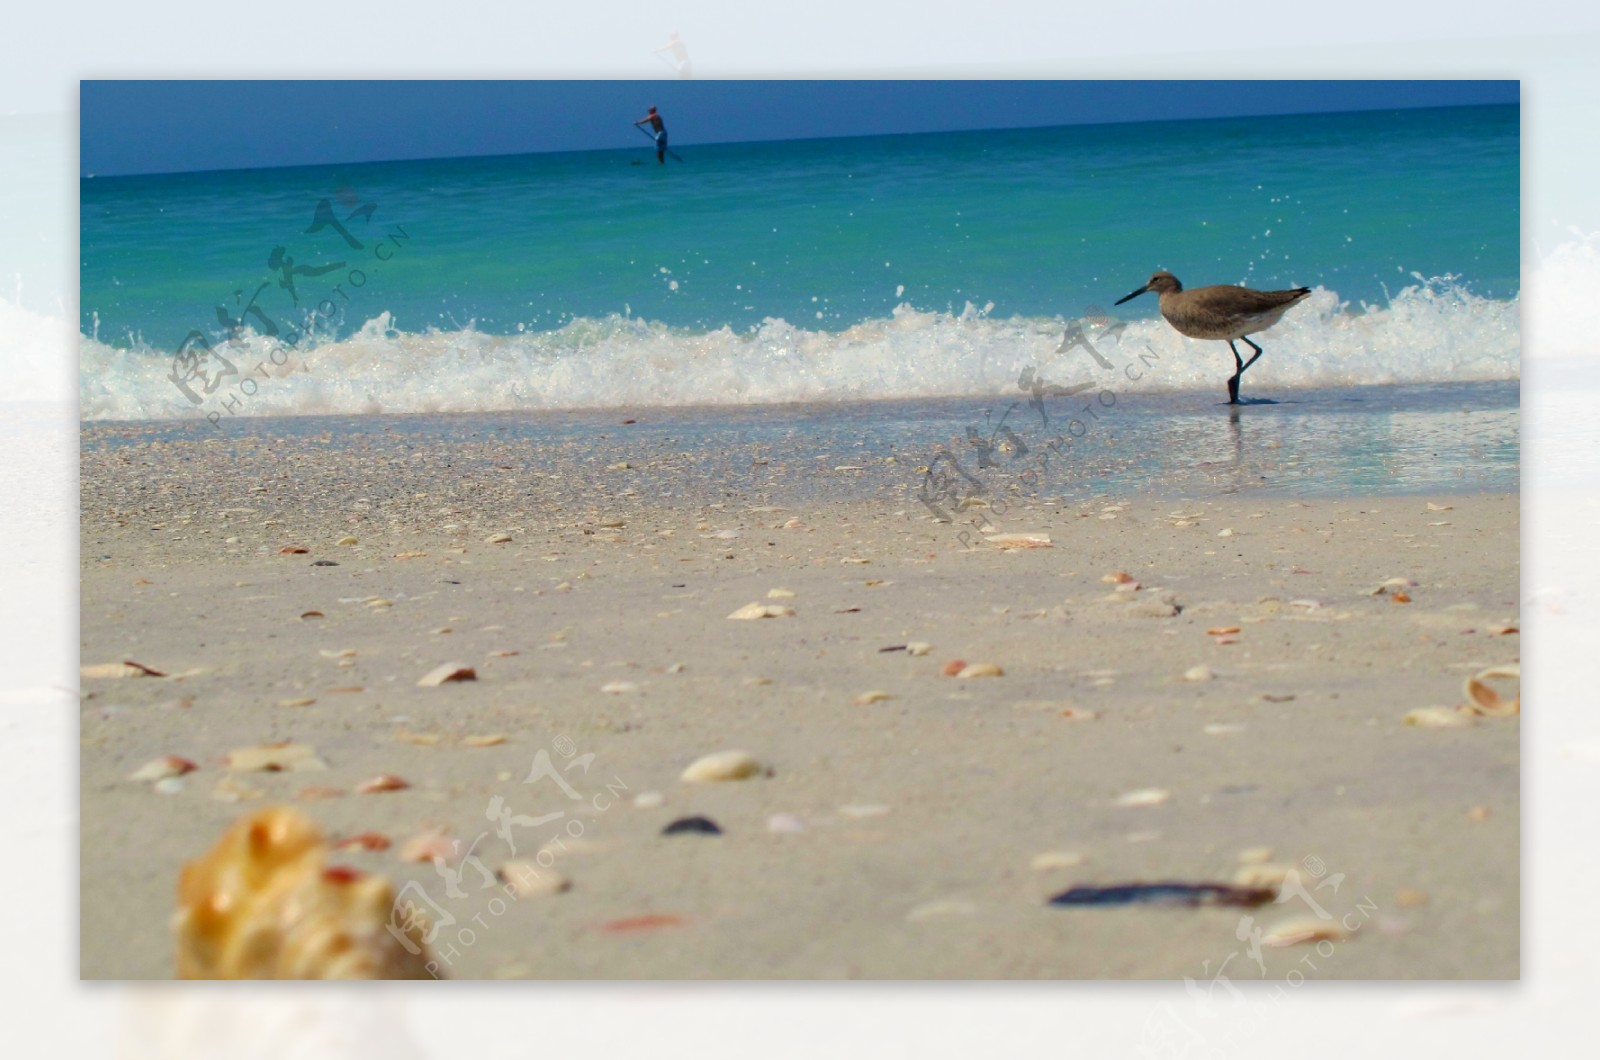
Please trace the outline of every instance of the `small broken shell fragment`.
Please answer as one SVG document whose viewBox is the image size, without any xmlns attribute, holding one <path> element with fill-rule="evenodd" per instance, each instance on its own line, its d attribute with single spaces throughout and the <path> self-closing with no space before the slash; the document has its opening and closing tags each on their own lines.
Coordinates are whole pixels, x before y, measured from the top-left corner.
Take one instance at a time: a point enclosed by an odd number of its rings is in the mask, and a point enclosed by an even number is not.
<svg viewBox="0 0 1600 1060">
<path fill-rule="evenodd" d="M 1215 673 L 1211 667 L 1202 664 L 1187 669 L 1183 675 L 1184 680 L 1190 682 L 1205 682 L 1214 679 Z"/>
<path fill-rule="evenodd" d="M 297 708 L 310 706 L 316 703 L 316 697 L 298 697 L 289 699 L 279 700 L 277 706 L 285 708 Z"/>
<path fill-rule="evenodd" d="M 571 880 L 559 872 L 542 868 L 533 860 L 513 860 L 505 863 L 496 870 L 496 876 L 505 886 L 508 893 L 519 899 L 524 898 L 554 895 L 571 890 Z"/>
<path fill-rule="evenodd" d="M 760 761 L 746 751 L 730 750 L 706 755 L 696 760 L 683 771 L 680 778 L 683 782 L 696 783 L 719 782 L 743 779 L 758 774 L 762 768 Z"/>
<path fill-rule="evenodd" d="M 1166 802 L 1170 797 L 1170 792 L 1163 789 L 1141 789 L 1123 794 L 1116 799 L 1114 805 L 1121 807 L 1143 807 L 1156 805 Z"/>
<path fill-rule="evenodd" d="M 425 829 L 405 841 L 398 852 L 399 860 L 409 863 L 420 863 L 427 864 L 438 860 L 449 864 L 456 854 L 457 844 L 443 829 L 435 827 Z"/>
<path fill-rule="evenodd" d="M 382 793 L 409 789 L 411 785 L 402 778 L 389 774 L 382 774 L 363 783 L 356 788 L 358 794 Z"/>
<path fill-rule="evenodd" d="M 1207 629 L 1207 634 L 1214 637 L 1223 636 L 1227 636 L 1237 634 L 1241 631 L 1239 626 L 1227 626 L 1223 627 L 1212 627 Z"/>
<path fill-rule="evenodd" d="M 1291 872 L 1296 871 L 1294 866 L 1274 863 L 1243 864 L 1236 872 L 1232 882 L 1239 886 L 1261 888 L 1278 888 L 1285 882 Z"/>
<path fill-rule="evenodd" d="M 1005 675 L 1003 669 L 996 664 L 988 662 L 980 662 L 966 665 L 953 675 L 957 678 L 961 679 L 985 677 L 997 677 Z"/>
<path fill-rule="evenodd" d="M 416 682 L 418 687 L 438 687 L 447 682 L 476 681 L 475 669 L 462 663 L 451 662 L 439 665 Z"/>
<path fill-rule="evenodd" d="M 1476 714 L 1492 717 L 1504 717 L 1520 714 L 1520 695 L 1510 699 L 1501 697 L 1487 682 L 1490 678 L 1515 678 L 1520 680 L 1520 665 L 1514 663 L 1487 668 L 1468 678 L 1464 684 L 1464 692 L 1470 709 Z"/>
<path fill-rule="evenodd" d="M 481 748 L 499 745 L 507 742 L 507 737 L 501 734 L 488 734 L 490 735 L 468 736 L 463 737 L 460 742 L 462 746 L 470 748 Z"/>
<path fill-rule="evenodd" d="M 1113 584 L 1120 584 L 1134 581 L 1134 577 L 1124 571 L 1116 571 L 1104 576 L 1100 579 L 1102 583 Z"/>
<path fill-rule="evenodd" d="M 857 696 L 853 702 L 858 706 L 865 706 L 894 699 L 894 695 L 886 691 L 878 690 L 872 690 Z"/>
<path fill-rule="evenodd" d="M 990 535 L 986 539 L 988 543 L 1004 549 L 1045 548 L 1053 547 L 1050 535 L 1042 533 L 1002 533 Z"/>
<path fill-rule="evenodd" d="M 766 594 L 768 599 L 790 599 L 796 596 L 795 592 L 786 588 L 778 587 L 770 590 Z"/>
<path fill-rule="evenodd" d="M 953 677 L 957 675 L 966 668 L 967 664 L 964 660 L 954 659 L 946 662 L 943 666 L 941 671 L 944 677 Z"/>
<path fill-rule="evenodd" d="M 1071 721 L 1086 721 L 1095 720 L 1100 717 L 1100 712 L 1084 708 L 1069 707 L 1059 709 L 1059 716 Z"/>
<path fill-rule="evenodd" d="M 284 742 L 234 749 L 227 754 L 227 761 L 230 769 L 236 771 L 318 771 L 327 769 L 327 764 L 317 756 L 313 747 L 307 745 Z"/>
<path fill-rule="evenodd" d="M 1080 852 L 1072 851 L 1050 851 L 1035 856 L 1030 863 L 1033 870 L 1038 871 L 1047 871 L 1064 868 L 1071 868 L 1081 865 L 1085 858 Z"/>
<path fill-rule="evenodd" d="M 269 980 L 274 979 L 429 979 L 428 924 L 414 903 L 396 904 L 396 896 L 387 879 L 342 866 L 328 866 L 328 843 L 310 820 L 290 808 L 275 807 L 241 818 L 228 829 L 211 850 L 183 867 L 178 884 L 178 910 L 173 922 L 178 977 L 185 979 Z"/>
<path fill-rule="evenodd" d="M 167 755 L 146 763 L 128 777 L 134 781 L 158 781 L 166 778 L 181 776 L 199 768 L 194 762 L 176 755 Z"/>
<path fill-rule="evenodd" d="M 495 544 L 511 542 L 513 539 L 511 535 L 502 532 L 493 534 L 489 536 L 485 539 L 485 543 Z"/>
<path fill-rule="evenodd" d="M 1257 846 L 1240 851 L 1236 859 L 1241 865 L 1250 865 L 1263 864 L 1271 860 L 1273 848 L 1264 846 Z"/>
<path fill-rule="evenodd" d="M 1311 917 L 1298 917 L 1278 922 L 1260 939 L 1263 946 L 1284 947 L 1319 941 L 1341 942 L 1350 938 L 1353 932 L 1334 919 L 1323 920 Z"/>
<path fill-rule="evenodd" d="M 372 852 L 379 852 L 389 849 L 391 841 L 385 834 L 369 831 L 346 837 L 335 842 L 332 848 L 337 850 L 356 849 Z"/>
<path fill-rule="evenodd" d="M 1476 718 L 1469 712 L 1456 708 L 1433 706 L 1411 710 L 1404 716 L 1403 721 L 1406 726 L 1444 728 L 1469 727 L 1477 724 Z"/>
<path fill-rule="evenodd" d="M 906 644 L 905 649 L 908 655 L 913 656 L 925 656 L 930 653 L 932 649 L 932 645 L 927 642 L 912 641 Z"/>
<path fill-rule="evenodd" d="M 780 605 L 764 605 L 753 602 L 729 614 L 727 618 L 731 620 L 754 620 L 767 618 L 786 617 L 795 615 L 795 610 L 791 607 Z"/>
</svg>

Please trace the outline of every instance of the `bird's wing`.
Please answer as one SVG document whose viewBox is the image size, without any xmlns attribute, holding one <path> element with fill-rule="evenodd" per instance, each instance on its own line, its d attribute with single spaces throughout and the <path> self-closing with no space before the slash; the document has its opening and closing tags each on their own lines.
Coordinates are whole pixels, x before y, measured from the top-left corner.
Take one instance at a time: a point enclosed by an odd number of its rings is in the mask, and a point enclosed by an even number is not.
<svg viewBox="0 0 1600 1060">
<path fill-rule="evenodd" d="M 1247 288 L 1224 285 L 1218 285 L 1194 289 L 1188 292 L 1192 304 L 1205 311 L 1249 315 L 1267 312 L 1294 303 L 1310 292 L 1305 288 L 1275 291 L 1259 291 Z"/>
</svg>

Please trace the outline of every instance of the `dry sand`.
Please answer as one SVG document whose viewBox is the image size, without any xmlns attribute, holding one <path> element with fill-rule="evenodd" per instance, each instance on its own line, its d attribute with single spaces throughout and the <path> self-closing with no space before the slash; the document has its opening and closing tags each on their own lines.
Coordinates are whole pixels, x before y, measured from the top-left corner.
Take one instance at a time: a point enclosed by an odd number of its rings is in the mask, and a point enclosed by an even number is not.
<svg viewBox="0 0 1600 1060">
<path fill-rule="evenodd" d="M 310 439 L 87 447 L 82 459 L 82 664 L 136 660 L 170 677 L 84 678 L 81 718 L 81 974 L 87 978 L 167 978 L 175 971 L 169 927 L 178 872 L 241 814 L 272 803 L 297 804 L 333 835 L 380 831 L 396 846 L 340 860 L 421 886 L 451 918 L 434 943 L 450 978 L 1196 978 L 1458 978 L 1516 978 L 1519 967 L 1519 737 L 1516 717 L 1448 730 L 1407 727 L 1408 710 L 1459 703 L 1465 676 L 1518 654 L 1518 535 L 1516 495 L 1388 496 L 1349 500 L 1103 498 L 1071 506 L 1017 499 L 1000 529 L 1050 535 L 1053 548 L 967 550 L 905 490 L 851 501 L 851 471 L 832 490 L 783 491 L 781 466 L 760 489 L 699 487 L 645 460 L 623 469 L 593 454 L 556 479 L 469 443 L 406 446 L 383 457 Z M 1252 951 L 1253 932 L 1314 913 L 1301 896 L 1261 908 L 1052 908 L 1045 900 L 1071 886 L 1160 880 L 1231 881 L 1245 850 L 1266 847 L 1326 912 L 1360 928 L 1348 941 Z M 468 866 L 455 899 L 432 867 L 398 859 L 404 840 L 433 825 L 469 842 L 491 870 L 511 856 L 489 813 L 494 798 L 513 815 L 563 818 L 509 830 L 520 858 L 581 830 L 547 859 L 572 882 L 568 892 L 506 901 Z M 230 773 L 221 759 L 230 749 L 284 739 L 314 747 L 325 772 Z M 721 784 L 687 785 L 678 776 L 699 755 L 733 748 L 755 754 L 771 774 Z M 199 763 L 172 795 L 127 776 L 166 753 Z M 477 680 L 424 689 L 416 681 L 451 660 L 476 668 Z M 541 749 L 566 770 L 576 801 L 549 779 L 523 784 Z M 668 822 L 695 814 L 714 819 L 723 835 L 660 835 Z M 1004 676 L 960 679 L 941 675 L 949 660 L 997 663 Z M 726 616 L 751 602 L 793 607 L 793 616 L 738 622 Z M 358 796 L 352 789 L 378 773 L 405 777 L 409 790 Z M 1371 592 L 1389 578 L 1414 579 L 1407 604 Z M 1168 793 L 1152 806 L 1117 803 L 1146 788 Z M 1127 571 L 1142 588 L 1118 593 L 1104 576 Z M 493 735 L 505 743 L 471 748 L 462 738 Z M 922 641 L 929 654 L 881 650 Z M 346 794 L 307 800 L 313 784 Z M 1227 644 L 1207 631 L 1238 626 Z"/>
</svg>

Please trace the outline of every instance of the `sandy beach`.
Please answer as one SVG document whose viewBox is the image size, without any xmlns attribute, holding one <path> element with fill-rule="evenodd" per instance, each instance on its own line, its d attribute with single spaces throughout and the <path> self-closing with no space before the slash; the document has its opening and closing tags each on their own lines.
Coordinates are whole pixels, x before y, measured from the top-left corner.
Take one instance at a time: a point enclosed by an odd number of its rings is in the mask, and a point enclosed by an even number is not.
<svg viewBox="0 0 1600 1060">
<path fill-rule="evenodd" d="M 1409 710 L 1457 705 L 1473 672 L 1519 659 L 1518 495 L 1509 492 L 1353 497 L 1123 495 L 1059 502 L 1019 492 L 989 530 L 1051 547 L 1000 547 L 976 527 L 937 522 L 911 491 L 914 467 L 826 454 L 635 445 L 625 435 L 585 448 L 513 446 L 466 422 L 455 440 L 409 435 L 378 422 L 367 434 L 165 435 L 127 424 L 87 428 L 81 463 L 81 662 L 87 668 L 133 660 L 166 676 L 84 677 L 81 705 L 81 976 L 166 979 L 175 973 L 170 924 L 178 872 L 242 815 L 270 804 L 296 805 L 332 837 L 382 833 L 390 849 L 340 851 L 337 860 L 422 889 L 445 918 L 433 945 L 440 974 L 455 978 L 1150 978 L 1232 979 L 1513 978 L 1519 975 L 1519 730 L 1515 716 L 1450 729 L 1407 726 Z M 1230 882 L 1253 867 L 1291 880 L 1277 902 L 1254 909 L 1047 905 L 1067 888 L 1147 881 Z M 514 897 L 463 862 L 453 898 L 433 865 L 401 860 L 406 842 L 432 827 L 494 871 L 515 856 L 571 883 L 564 892 Z M 277 741 L 309 746 L 324 770 L 233 772 L 228 752 Z M 678 776 L 702 754 L 749 751 L 764 771 L 740 781 L 689 785 Z M 1263 947 L 1262 933 L 1321 912 L 1354 930 L 1334 943 Z M 200 767 L 161 786 L 128 777 L 165 754 Z M 474 668 L 477 679 L 419 688 L 422 676 L 452 661 Z M 723 834 L 661 834 L 670 822 L 698 815 Z M 953 661 L 995 664 L 1000 676 L 945 677 Z M 794 613 L 744 622 L 727 617 L 754 602 Z M 406 790 L 355 794 L 380 773 L 405 778 Z"/>
</svg>

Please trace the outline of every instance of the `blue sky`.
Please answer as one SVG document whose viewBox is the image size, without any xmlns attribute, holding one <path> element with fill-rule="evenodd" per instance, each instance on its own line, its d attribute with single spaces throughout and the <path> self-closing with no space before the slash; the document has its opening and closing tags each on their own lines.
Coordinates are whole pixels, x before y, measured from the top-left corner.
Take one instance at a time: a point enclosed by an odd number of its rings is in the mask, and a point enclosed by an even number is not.
<svg viewBox="0 0 1600 1060">
<path fill-rule="evenodd" d="M 648 146 L 629 126 L 654 103 L 664 115 L 674 149 L 701 143 L 1091 123 L 1519 102 L 1519 83 L 1511 81 L 671 81 L 85 81 L 81 83 L 80 172 L 99 176 Z"/>
</svg>

